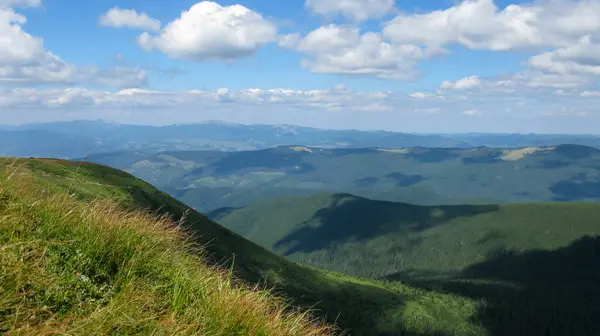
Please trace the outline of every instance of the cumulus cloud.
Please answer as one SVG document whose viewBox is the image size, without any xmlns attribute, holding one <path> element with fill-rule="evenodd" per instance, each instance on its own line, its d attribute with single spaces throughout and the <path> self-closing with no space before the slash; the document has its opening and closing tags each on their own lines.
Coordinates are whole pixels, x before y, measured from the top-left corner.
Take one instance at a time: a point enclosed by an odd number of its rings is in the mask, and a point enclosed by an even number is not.
<svg viewBox="0 0 600 336">
<path fill-rule="evenodd" d="M 285 35 L 279 38 L 279 46 L 293 49 L 310 57 L 302 64 L 316 73 L 351 74 L 390 79 L 413 79 L 419 76 L 416 65 L 422 59 L 448 52 L 448 46 L 461 45 L 467 48 L 496 51 L 524 51 L 536 53 L 528 62 L 529 68 L 542 74 L 531 80 L 543 87 L 542 77 L 559 76 L 568 82 L 563 86 L 572 86 L 576 80 L 580 84 L 590 82 L 584 76 L 600 76 L 600 2 L 593 0 L 546 0 L 525 4 L 514 4 L 501 8 L 492 0 L 465 0 L 453 6 L 421 14 L 402 13 L 385 23 L 382 33 L 361 33 L 358 28 L 332 25 L 320 27 L 303 37 L 298 34 Z M 311 9 L 319 8 L 322 13 L 342 13 L 343 8 L 359 8 L 369 1 L 309 1 L 305 4 Z M 361 11 L 365 16 L 369 17 L 368 10 Z M 378 8 L 372 4 L 366 7 Z M 388 2 L 386 6 L 394 6 Z"/>
<path fill-rule="evenodd" d="M 225 60 L 231 60 L 251 55 L 261 47 L 268 43 L 276 41 L 277 37 L 277 29 L 275 25 L 264 18 L 259 14 L 241 5 L 222 6 L 214 2 L 204 1 L 195 4 L 188 11 L 184 11 L 179 18 L 171 22 L 157 35 L 152 35 L 146 32 L 139 36 L 138 41 L 139 45 L 146 50 L 160 50 L 171 57 L 195 61 L 201 61 L 214 59 Z"/>
<path fill-rule="evenodd" d="M 528 24 L 535 16 L 535 12 L 530 8 L 525 8 L 513 5 L 500 12 L 492 0 L 467 0 L 453 7 L 424 14 L 403 14 L 399 15 L 385 25 L 384 34 L 395 41 L 410 42 L 438 46 L 443 46 L 450 43 L 456 43 L 464 45 L 470 48 L 479 49 L 504 50 L 524 44 L 537 43 L 538 35 Z"/>
<path fill-rule="evenodd" d="M 98 20 L 99 24 L 103 25 L 103 26 L 119 28 L 126 27 L 152 31 L 159 31 L 161 27 L 161 22 L 158 20 L 151 17 L 145 13 L 137 13 L 137 11 L 132 9 L 121 9 L 117 7 L 111 9 L 106 13 L 100 16 Z"/>
<path fill-rule="evenodd" d="M 32 36 L 22 29 L 22 25 L 26 23 L 26 19 L 23 15 L 16 13 L 11 9 L 8 8 L 0 9 L 0 49 L 0 83 L 56 82 L 65 82 L 72 75 L 74 71 L 73 67 L 65 63 L 58 57 L 50 52 L 45 50 L 42 38 Z"/>
<path fill-rule="evenodd" d="M 593 43 L 591 37 L 587 35 L 575 43 L 566 47 L 547 52 L 531 57 L 528 64 L 532 68 L 550 73 L 563 74 L 575 74 L 600 76 L 600 45 Z"/>
<path fill-rule="evenodd" d="M 46 53 L 43 46 L 43 39 L 34 37 L 22 30 L 22 25 L 26 23 L 26 18 L 22 15 L 15 13 L 12 9 L 4 8 L 0 8 L 0 35 L 3 39 L 0 39 L 0 65 L 12 64 L 17 63 L 23 64 L 30 63 L 38 58 L 43 57 Z"/>
<path fill-rule="evenodd" d="M 465 0 L 453 7 L 424 14 L 400 14 L 385 25 L 384 34 L 395 41 L 410 42 L 434 45 L 460 44 L 472 49 L 483 49 L 501 51 L 505 50 L 559 47 L 565 47 L 585 34 L 600 33 L 600 2 L 593 0 L 574 1 L 570 0 L 541 1 L 534 4 L 510 5 L 501 10 L 492 0 Z"/>
<path fill-rule="evenodd" d="M 347 18 L 357 21 L 363 21 L 369 19 L 377 19 L 382 17 L 391 12 L 394 7 L 394 0 L 306 0 L 305 6 L 314 13 L 321 15 L 331 15 L 340 14 Z"/>
<path fill-rule="evenodd" d="M 545 0 L 527 4 L 509 5 L 500 9 L 493 0 L 465 0 L 451 7 L 422 14 L 402 13 L 386 23 L 383 30 L 384 37 L 390 39 L 391 43 L 409 43 L 440 52 L 445 51 L 448 45 L 461 45 L 467 48 L 496 51 L 513 51 L 517 50 L 540 53 L 530 58 L 528 64 L 530 69 L 553 75 L 560 75 L 571 81 L 578 76 L 596 76 L 600 75 L 600 3 L 595 0 Z"/>
<path fill-rule="evenodd" d="M 78 66 L 66 62 L 56 55 L 44 48 L 43 38 L 32 36 L 21 28 L 27 22 L 25 17 L 8 8 L 0 9 L 0 61 L 0 84 L 20 85 L 33 84 L 68 84 L 82 83 L 101 86 L 123 87 L 144 85 L 147 80 L 146 72 L 140 69 L 123 67 L 111 69 L 102 69 L 92 66 Z"/>
<path fill-rule="evenodd" d="M 302 61 L 302 65 L 308 68 L 314 73 L 337 74 L 355 76 L 368 76 L 385 79 L 410 80 L 418 78 L 420 74 L 416 67 L 416 63 L 427 55 L 419 47 L 412 45 L 396 45 L 387 43 L 379 33 L 370 32 L 361 34 L 358 28 L 331 24 L 312 31 L 302 38 L 297 35 L 284 36 L 279 42 L 280 46 L 292 49 L 310 57 Z"/>
</svg>

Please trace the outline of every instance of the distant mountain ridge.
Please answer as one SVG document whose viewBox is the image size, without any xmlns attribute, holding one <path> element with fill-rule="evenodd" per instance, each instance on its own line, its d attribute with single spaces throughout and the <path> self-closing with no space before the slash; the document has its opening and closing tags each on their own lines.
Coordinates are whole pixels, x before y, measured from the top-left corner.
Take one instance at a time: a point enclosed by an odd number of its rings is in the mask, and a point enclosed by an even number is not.
<svg viewBox="0 0 600 336">
<path fill-rule="evenodd" d="M 245 125 L 213 121 L 195 124 L 185 124 L 161 126 L 129 125 L 106 121 L 78 120 L 74 121 L 30 124 L 17 126 L 0 126 L 0 155 L 72 158 L 82 156 L 86 153 L 104 153 L 129 150 L 135 150 L 153 153 L 170 150 L 219 150 L 223 151 L 254 150 L 286 145 L 299 145 L 324 148 L 353 148 L 376 147 L 387 148 L 410 147 L 473 148 L 482 146 L 515 148 L 532 146 L 537 147 L 565 144 L 577 144 L 600 148 L 600 136 L 590 135 L 512 134 L 418 134 L 382 131 L 338 130 L 331 130 L 289 125 Z M 34 139 L 45 138 L 44 144 L 17 141 L 18 135 Z M 60 138 L 76 137 L 77 147 L 65 147 Z"/>
</svg>

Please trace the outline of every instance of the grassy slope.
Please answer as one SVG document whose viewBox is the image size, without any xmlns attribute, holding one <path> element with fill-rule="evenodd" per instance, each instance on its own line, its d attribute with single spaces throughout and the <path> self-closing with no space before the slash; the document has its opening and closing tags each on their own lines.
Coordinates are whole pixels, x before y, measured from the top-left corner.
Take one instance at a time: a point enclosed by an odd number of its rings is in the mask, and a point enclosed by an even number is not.
<svg viewBox="0 0 600 336">
<path fill-rule="evenodd" d="M 97 335 L 126 335 L 130 334 L 151 335 L 333 335 L 333 329 L 315 321 L 308 315 L 288 312 L 284 302 L 256 289 L 239 284 L 225 272 L 209 266 L 203 260 L 201 251 L 191 244 L 185 232 L 164 217 L 160 218 L 143 211 L 124 210 L 115 202 L 108 200 L 81 202 L 61 193 L 40 193 L 40 188 L 31 184 L 31 174 L 22 170 L 0 179 L 0 314 L 0 332 L 7 335 L 50 335 L 54 334 Z"/>
<path fill-rule="evenodd" d="M 259 244 L 293 260 L 317 267 L 359 276 L 402 281 L 426 288 L 440 289 L 488 301 L 488 306 L 478 314 L 478 319 L 495 333 L 534 335 L 547 333 L 555 335 L 570 334 L 600 334 L 600 324 L 596 318 L 600 312 L 600 290 L 597 285 L 600 278 L 600 203 L 566 203 L 424 207 L 398 203 L 374 201 L 345 194 L 321 194 L 300 198 L 290 198 L 258 203 L 238 210 L 226 209 L 210 215 L 217 221 Z"/>
<path fill-rule="evenodd" d="M 276 286 L 277 292 L 293 299 L 294 304 L 313 307 L 320 313 L 325 313 L 328 320 L 355 335 L 386 334 L 392 335 L 401 334 L 424 335 L 445 333 L 480 334 L 484 331 L 468 320 L 476 311 L 477 305 L 472 301 L 453 295 L 442 295 L 397 284 L 370 283 L 297 265 L 278 257 L 222 227 L 144 182 L 128 174 L 108 167 L 86 163 L 80 164 L 67 161 L 37 160 L 19 160 L 13 164 L 33 172 L 34 179 L 40 191 L 47 190 L 52 193 L 76 195 L 79 200 L 90 202 L 96 198 L 117 200 L 121 206 L 137 209 L 143 207 L 156 212 L 170 215 L 177 221 L 186 213 L 185 220 L 180 221 L 183 227 L 196 233 L 195 240 L 205 247 L 205 253 L 210 259 L 226 267 L 233 265 L 235 275 L 248 283 L 255 284 L 262 281 L 269 287 Z M 10 309 L 0 308 L 0 316 L 11 316 Z M 5 159 L 0 162 L 3 169 L 13 161 Z M 89 253 L 95 253 L 93 247 L 88 249 Z"/>
</svg>

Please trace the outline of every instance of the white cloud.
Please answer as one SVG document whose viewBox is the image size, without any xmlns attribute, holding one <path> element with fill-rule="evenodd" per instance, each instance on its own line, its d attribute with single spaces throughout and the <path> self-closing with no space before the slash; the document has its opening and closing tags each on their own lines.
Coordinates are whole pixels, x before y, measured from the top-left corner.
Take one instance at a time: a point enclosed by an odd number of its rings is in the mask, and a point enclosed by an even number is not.
<svg viewBox="0 0 600 336">
<path fill-rule="evenodd" d="M 592 80 L 584 77 L 600 76 L 600 2 L 596 0 L 540 0 L 534 3 L 512 4 L 500 9 L 493 0 L 464 0 L 453 6 L 421 14 L 402 13 L 384 24 L 383 33 L 371 32 L 362 34 L 356 27 L 330 25 L 321 27 L 303 37 L 298 34 L 283 35 L 279 39 L 279 46 L 292 49 L 309 56 L 302 64 L 316 73 L 321 73 L 368 76 L 379 78 L 409 80 L 419 77 L 416 65 L 423 59 L 449 52 L 447 47 L 460 44 L 466 48 L 496 51 L 522 51 L 540 53 L 530 58 L 526 76 L 533 76 L 531 83 L 538 86 L 572 87 L 588 83 Z M 362 13 L 362 17 L 353 17 L 359 21 L 371 16 L 369 9 L 381 8 L 367 1 L 344 0 L 330 1 L 307 0 L 306 5 L 314 11 L 324 14 L 344 13 L 352 18 L 351 13 Z M 547 82 L 551 75 L 567 80 L 565 84 Z M 393 7 L 393 1 L 382 2 L 387 9 Z M 464 84 L 466 89 L 471 83 L 457 83 L 457 88 Z"/>
<path fill-rule="evenodd" d="M 90 91 L 86 89 L 80 88 L 68 88 L 63 91 L 59 94 L 55 94 L 50 96 L 46 98 L 45 102 L 48 107 L 57 107 L 72 106 L 74 107 L 87 105 L 102 95 L 102 93 Z"/>
<path fill-rule="evenodd" d="M 56 84 L 64 85 L 83 84 L 94 86 L 123 88 L 128 87 L 137 87 L 147 85 L 147 72 L 138 68 L 129 68 L 121 67 L 105 69 L 94 66 L 77 66 L 63 62 L 59 58 L 55 58 L 53 64 L 10 66 L 0 66 L 0 84 L 21 85 Z M 44 61 L 51 62 L 52 60 L 45 59 Z"/>
<path fill-rule="evenodd" d="M 106 13 L 99 17 L 98 21 L 100 25 L 111 27 L 120 28 L 125 27 L 134 28 L 151 31 L 159 31 L 161 27 L 161 22 L 158 20 L 151 17 L 145 13 L 137 13 L 137 11 L 132 9 L 121 9 L 116 7 L 111 9 Z"/>
<path fill-rule="evenodd" d="M 567 74 L 559 74 L 547 73 L 536 70 L 527 70 L 512 74 L 507 74 L 498 76 L 483 78 L 476 76 L 471 76 L 460 79 L 456 81 L 446 81 L 442 82 L 437 92 L 440 95 L 446 96 L 453 92 L 464 100 L 468 100 L 469 97 L 490 95 L 501 96 L 505 96 L 508 100 L 511 97 L 526 94 L 535 97 L 542 93 L 546 95 L 573 95 L 574 93 L 595 85 L 595 81 L 590 76 L 582 76 Z"/>
<path fill-rule="evenodd" d="M 529 59 L 529 67 L 551 73 L 562 74 L 575 74 L 600 76 L 600 45 L 592 43 L 591 36 L 587 35 L 574 44 L 537 55 Z"/>
<path fill-rule="evenodd" d="M 15 7 L 37 7 L 41 6 L 42 2 L 41 0 L 0 0 L 0 8 Z"/>
<path fill-rule="evenodd" d="M 412 93 L 409 95 L 411 98 L 420 99 L 424 99 L 433 98 L 437 96 L 435 95 L 430 93 L 420 92 L 414 92 L 416 93 Z"/>
<path fill-rule="evenodd" d="M 12 9 L 5 8 L 0 10 L 0 84 L 18 85 L 51 83 L 58 84 L 69 84 L 82 83 L 101 86 L 124 87 L 145 85 L 147 78 L 146 72 L 139 69 L 122 67 L 111 69 L 102 69 L 91 66 L 77 66 L 66 62 L 46 49 L 42 38 L 33 36 L 21 29 L 27 20 L 23 15 L 15 13 Z"/>
<path fill-rule="evenodd" d="M 413 45 L 395 45 L 385 42 L 380 34 L 370 32 L 361 34 L 358 28 L 331 24 L 312 31 L 302 38 L 295 35 L 289 35 L 280 40 L 280 46 L 293 49 L 310 57 L 302 62 L 303 66 L 308 68 L 314 73 L 337 74 L 353 76 L 368 76 L 385 79 L 412 80 L 420 76 L 419 71 L 415 67 L 418 60 L 427 57 L 421 49 Z"/>
<path fill-rule="evenodd" d="M 305 6 L 315 14 L 326 15 L 331 15 L 340 14 L 347 18 L 357 21 L 363 21 L 369 19 L 377 19 L 382 17 L 391 12 L 394 7 L 394 0 L 306 0 Z"/>
<path fill-rule="evenodd" d="M 22 25 L 26 23 L 26 18 L 22 15 L 16 13 L 11 9 L 6 8 L 4 9 L 0 8 L 0 42 L 0 66 L 8 64 L 16 64 L 14 63 L 25 64 L 30 63 L 44 56 L 46 53 L 43 46 L 43 39 L 34 37 L 22 30 Z"/>
<path fill-rule="evenodd" d="M 478 76 L 471 76 L 469 77 L 463 78 L 458 80 L 454 82 L 450 81 L 444 81 L 440 86 L 441 89 L 454 89 L 458 90 L 471 89 L 475 88 L 481 85 L 481 82 Z"/>
<path fill-rule="evenodd" d="M 231 60 L 251 55 L 261 47 L 268 43 L 276 41 L 277 37 L 277 30 L 274 24 L 263 18 L 260 14 L 240 5 L 222 6 L 214 2 L 205 1 L 194 4 L 188 11 L 183 11 L 180 17 L 167 25 L 158 35 L 154 36 L 148 33 L 144 33 L 137 38 L 140 46 L 147 50 L 160 50 L 171 57 L 196 61 L 201 61 L 213 59 Z"/>
<path fill-rule="evenodd" d="M 579 1 L 565 0 L 540 1 L 534 4 L 510 5 L 502 9 L 498 8 L 493 0 L 465 0 L 453 7 L 424 14 L 400 14 L 385 25 L 384 34 L 396 41 L 419 43 L 430 45 L 460 44 L 472 49 L 504 50 L 557 47 L 565 47 L 586 34 L 600 33 L 600 2 L 593 0 L 583 0 Z"/>
<path fill-rule="evenodd" d="M 65 63 L 58 57 L 50 52 L 45 50 L 42 38 L 32 36 L 23 30 L 21 26 L 26 23 L 26 19 L 23 15 L 15 13 L 11 8 L 0 9 L 0 83 L 57 82 L 66 82 L 74 72 L 73 67 Z"/>
<path fill-rule="evenodd" d="M 500 12 L 492 0 L 467 0 L 445 10 L 439 10 L 424 14 L 403 14 L 399 15 L 385 25 L 384 34 L 395 41 L 418 43 L 436 46 L 443 46 L 450 43 L 458 43 L 473 49 L 508 50 L 514 47 L 539 43 L 535 29 L 528 24 L 536 18 L 538 10 L 536 8 L 514 5 L 509 6 L 504 10 Z"/>
<path fill-rule="evenodd" d="M 563 75 L 567 77 L 588 76 L 600 76 L 600 2 L 596 0 L 542 0 L 532 3 L 516 5 L 512 4 L 500 9 L 493 0 L 465 0 L 451 7 L 422 14 L 400 14 L 385 24 L 383 35 L 394 43 L 411 43 L 440 52 L 450 45 L 461 45 L 471 49 L 498 51 L 521 50 L 540 53 L 529 60 L 529 68 L 548 74 Z"/>
<path fill-rule="evenodd" d="M 588 98 L 595 97 L 600 97 L 600 91 L 587 91 L 587 90 L 580 93 L 580 97 Z"/>
<path fill-rule="evenodd" d="M 593 77 L 576 74 L 565 74 L 550 73 L 534 70 L 527 70 L 513 75 L 512 77 L 518 84 L 536 88 L 548 88 L 569 89 L 586 87 L 595 85 L 595 81 Z"/>
</svg>

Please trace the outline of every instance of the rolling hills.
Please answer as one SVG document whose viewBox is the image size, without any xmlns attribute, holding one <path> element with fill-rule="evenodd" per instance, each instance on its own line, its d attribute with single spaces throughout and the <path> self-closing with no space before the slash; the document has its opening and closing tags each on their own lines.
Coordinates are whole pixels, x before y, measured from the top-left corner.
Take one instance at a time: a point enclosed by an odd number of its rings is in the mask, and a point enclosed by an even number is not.
<svg viewBox="0 0 600 336">
<path fill-rule="evenodd" d="M 7 332 L 40 333 L 90 331 L 135 334 L 185 332 L 192 334 L 200 328 L 207 334 L 305 334 L 306 328 L 320 328 L 309 320 L 279 313 L 283 305 L 263 292 L 243 289 L 257 284 L 273 290 L 301 309 L 313 308 L 315 313 L 354 335 L 406 335 L 485 334 L 489 333 L 475 318 L 482 304 L 477 300 L 411 287 L 395 282 L 365 281 L 296 264 L 275 255 L 215 223 L 164 193 L 125 172 L 96 164 L 48 159 L 1 159 L 0 166 L 2 175 L 0 212 L 3 220 L 0 224 L 1 258 L 0 330 Z M 193 234 L 193 247 L 180 237 L 175 226 Z M 226 272 L 246 283 L 238 287 Z M 165 217 L 158 221 L 148 213 Z M 217 317 L 227 314 L 227 319 Z"/>
<path fill-rule="evenodd" d="M 254 151 L 229 152 L 211 151 L 185 151 L 150 154 L 125 152 L 88 156 L 88 160 L 123 169 L 151 183 L 200 211 L 209 211 L 223 207 L 240 207 L 255 201 L 287 196 L 300 196 L 326 192 L 348 193 L 367 198 L 424 205 L 483 204 L 517 202 L 573 201 L 600 201 L 600 149 L 576 145 L 560 145 L 555 147 L 539 147 L 508 149 L 482 147 L 473 149 L 416 147 L 395 149 L 370 148 L 348 149 L 330 149 L 290 146 Z"/>
<path fill-rule="evenodd" d="M 491 205 L 424 206 L 371 200 L 346 194 L 320 194 L 306 197 L 285 198 L 260 202 L 241 208 L 224 208 L 208 214 L 216 221 L 278 254 L 303 264 L 373 279 L 398 280 L 417 287 L 461 295 L 485 302 L 485 311 L 479 318 L 485 326 L 501 335 L 595 335 L 600 333 L 597 317 L 600 313 L 600 223 L 600 203 L 534 203 Z"/>
</svg>

